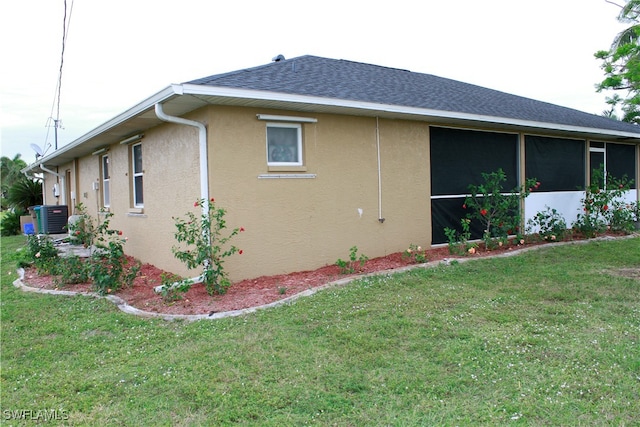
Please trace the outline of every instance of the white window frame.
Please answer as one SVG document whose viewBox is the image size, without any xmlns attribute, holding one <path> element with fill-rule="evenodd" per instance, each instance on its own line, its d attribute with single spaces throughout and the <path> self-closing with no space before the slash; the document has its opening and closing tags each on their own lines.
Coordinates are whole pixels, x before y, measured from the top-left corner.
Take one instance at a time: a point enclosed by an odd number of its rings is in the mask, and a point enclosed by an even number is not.
<svg viewBox="0 0 640 427">
<path fill-rule="evenodd" d="M 601 143 L 605 146 L 601 147 L 592 146 L 593 140 L 589 144 L 589 178 L 587 186 L 591 185 L 593 177 L 592 178 L 593 165 L 591 164 L 591 160 L 590 153 L 599 153 L 603 154 L 603 178 L 602 176 L 603 182 L 603 190 L 606 190 L 607 174 L 607 149 L 606 151 L 607 143 Z M 594 143 L 600 143 L 602 142 L 596 141 Z"/>
<path fill-rule="evenodd" d="M 143 161 L 142 152 L 142 143 L 131 144 L 131 171 L 132 177 L 131 181 L 132 187 L 132 203 L 134 208 L 144 208 L 144 197 L 143 192 L 144 188 L 143 181 L 144 170 L 142 166 Z M 141 187 L 142 200 L 140 204 L 136 198 L 137 192 L 136 179 L 141 178 Z M 136 147 L 139 147 L 140 153 L 140 162 L 141 170 L 136 170 L 136 159 L 135 155 Z"/>
<path fill-rule="evenodd" d="M 266 124 L 266 146 L 267 166 L 304 166 L 303 159 L 302 128 L 302 125 L 297 123 L 278 123 L 270 122 Z M 269 128 L 279 128 L 296 129 L 297 133 L 297 159 L 292 162 L 279 162 L 269 161 Z"/>
<path fill-rule="evenodd" d="M 100 157 L 101 164 L 101 171 L 102 187 L 102 191 L 103 207 L 108 208 L 110 207 L 110 171 L 111 169 L 109 155 L 107 154 Z"/>
</svg>

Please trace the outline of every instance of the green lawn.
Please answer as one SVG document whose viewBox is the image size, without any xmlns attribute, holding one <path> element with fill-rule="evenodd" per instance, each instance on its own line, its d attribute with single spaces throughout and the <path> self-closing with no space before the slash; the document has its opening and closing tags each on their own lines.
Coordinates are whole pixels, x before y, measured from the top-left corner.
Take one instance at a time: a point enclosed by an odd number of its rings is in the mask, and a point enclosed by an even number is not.
<svg viewBox="0 0 640 427">
<path fill-rule="evenodd" d="M 285 306 L 242 317 L 189 323 L 145 320 L 122 313 L 111 303 L 87 297 L 60 297 L 23 293 L 10 285 L 15 278 L 12 252 L 24 241 L 22 237 L 2 238 L 1 417 L 8 424 L 34 425 L 30 418 L 52 414 L 65 419 L 51 425 L 125 426 L 298 425 L 382 426 L 471 425 L 640 425 L 640 279 L 617 274 L 621 269 L 640 268 L 640 237 L 549 248 L 509 258 L 483 260 L 357 281 L 343 288 L 327 290 Z M 28 419 L 7 421 L 17 415 Z"/>
</svg>

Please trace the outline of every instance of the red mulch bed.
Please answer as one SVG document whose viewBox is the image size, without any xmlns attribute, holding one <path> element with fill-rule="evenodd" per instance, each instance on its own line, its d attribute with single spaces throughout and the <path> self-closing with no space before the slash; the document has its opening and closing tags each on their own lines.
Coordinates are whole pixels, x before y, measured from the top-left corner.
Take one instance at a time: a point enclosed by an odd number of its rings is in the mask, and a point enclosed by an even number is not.
<svg viewBox="0 0 640 427">
<path fill-rule="evenodd" d="M 224 295 L 209 296 L 201 283 L 191 287 L 181 300 L 170 302 L 164 301 L 161 296 L 155 293 L 153 288 L 161 284 L 161 275 L 165 272 L 150 264 L 144 264 L 132 287 L 123 288 L 114 294 L 125 300 L 128 304 L 141 310 L 166 314 L 208 314 L 254 307 L 274 302 L 312 288 L 318 287 L 350 275 L 341 274 L 338 266 L 330 265 L 311 271 L 306 271 L 274 276 L 265 276 L 234 283 Z M 23 282 L 27 285 L 37 288 L 84 292 L 92 292 L 90 283 L 67 285 L 56 287 L 53 276 L 39 276 L 34 268 L 26 268 Z M 411 259 L 403 258 L 401 253 L 395 253 L 387 256 L 368 260 L 362 269 L 354 274 L 370 273 L 404 267 L 412 264 Z M 536 245 L 545 244 L 544 241 L 515 246 L 501 247 L 491 251 L 485 251 L 481 247 L 473 254 L 468 254 L 465 258 L 476 258 L 489 256 Z M 445 258 L 453 258 L 446 246 L 426 251 L 427 262 L 439 261 Z"/>
</svg>

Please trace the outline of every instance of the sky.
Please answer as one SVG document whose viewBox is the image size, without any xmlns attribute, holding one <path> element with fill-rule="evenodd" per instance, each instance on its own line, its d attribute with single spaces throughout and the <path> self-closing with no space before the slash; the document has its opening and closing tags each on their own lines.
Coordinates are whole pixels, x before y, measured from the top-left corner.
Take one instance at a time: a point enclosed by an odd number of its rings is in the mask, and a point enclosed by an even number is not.
<svg viewBox="0 0 640 427">
<path fill-rule="evenodd" d="M 393 0 L 325 0 L 319 3 L 290 0 L 179 0 L 66 0 L 66 21 L 64 0 L 13 0 L 0 4 L 0 137 L 2 157 L 20 154 L 27 163 L 35 161 L 34 143 L 50 154 L 56 145 L 53 119 L 59 119 L 62 127 L 56 130 L 59 149 L 171 84 L 269 63 L 278 53 L 290 58 L 307 54 L 356 61 L 441 76 L 600 115 L 607 107 L 604 93 L 596 93 L 594 86 L 605 78 L 594 52 L 608 49 L 616 35 L 626 27 L 616 20 L 620 8 L 604 0 Z M 63 27 L 67 32 L 63 54 Z M 57 93 L 62 62 L 61 84 Z"/>
</svg>

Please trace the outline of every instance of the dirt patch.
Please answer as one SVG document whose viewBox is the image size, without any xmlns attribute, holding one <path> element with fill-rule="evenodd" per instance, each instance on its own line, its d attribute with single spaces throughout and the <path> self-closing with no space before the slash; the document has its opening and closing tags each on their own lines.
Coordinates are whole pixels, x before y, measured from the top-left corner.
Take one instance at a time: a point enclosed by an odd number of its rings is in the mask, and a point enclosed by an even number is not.
<svg viewBox="0 0 640 427">
<path fill-rule="evenodd" d="M 124 288 L 115 294 L 132 306 L 141 310 L 165 314 L 209 314 L 249 308 L 268 304 L 329 283 L 333 281 L 358 274 L 364 274 L 396 269 L 415 264 L 411 258 L 403 257 L 401 253 L 395 253 L 386 256 L 368 260 L 360 270 L 350 275 L 341 274 L 340 269 L 334 265 L 328 265 L 315 270 L 272 276 L 265 276 L 234 283 L 224 295 L 209 296 L 202 284 L 193 285 L 180 301 L 165 302 L 161 296 L 154 292 L 154 287 L 161 285 L 161 276 L 164 271 L 150 264 L 144 264 L 134 282 L 133 286 Z M 87 283 L 60 286 L 56 286 L 53 276 L 39 276 L 34 268 L 26 268 L 23 281 L 27 286 L 43 289 L 55 289 L 79 292 L 92 292 L 91 284 Z M 490 251 L 479 247 L 473 254 L 467 254 L 464 258 L 479 258 L 504 254 L 521 249 L 546 244 L 544 241 L 531 243 L 503 246 Z M 446 258 L 454 258 L 446 246 L 429 250 L 425 253 L 428 262 L 441 261 Z M 625 273 L 628 277 L 638 278 L 638 269 L 627 269 Z"/>
<path fill-rule="evenodd" d="M 625 268 L 609 271 L 609 274 L 615 275 L 617 276 L 640 280 L 640 267 L 636 267 L 638 268 Z"/>
</svg>

